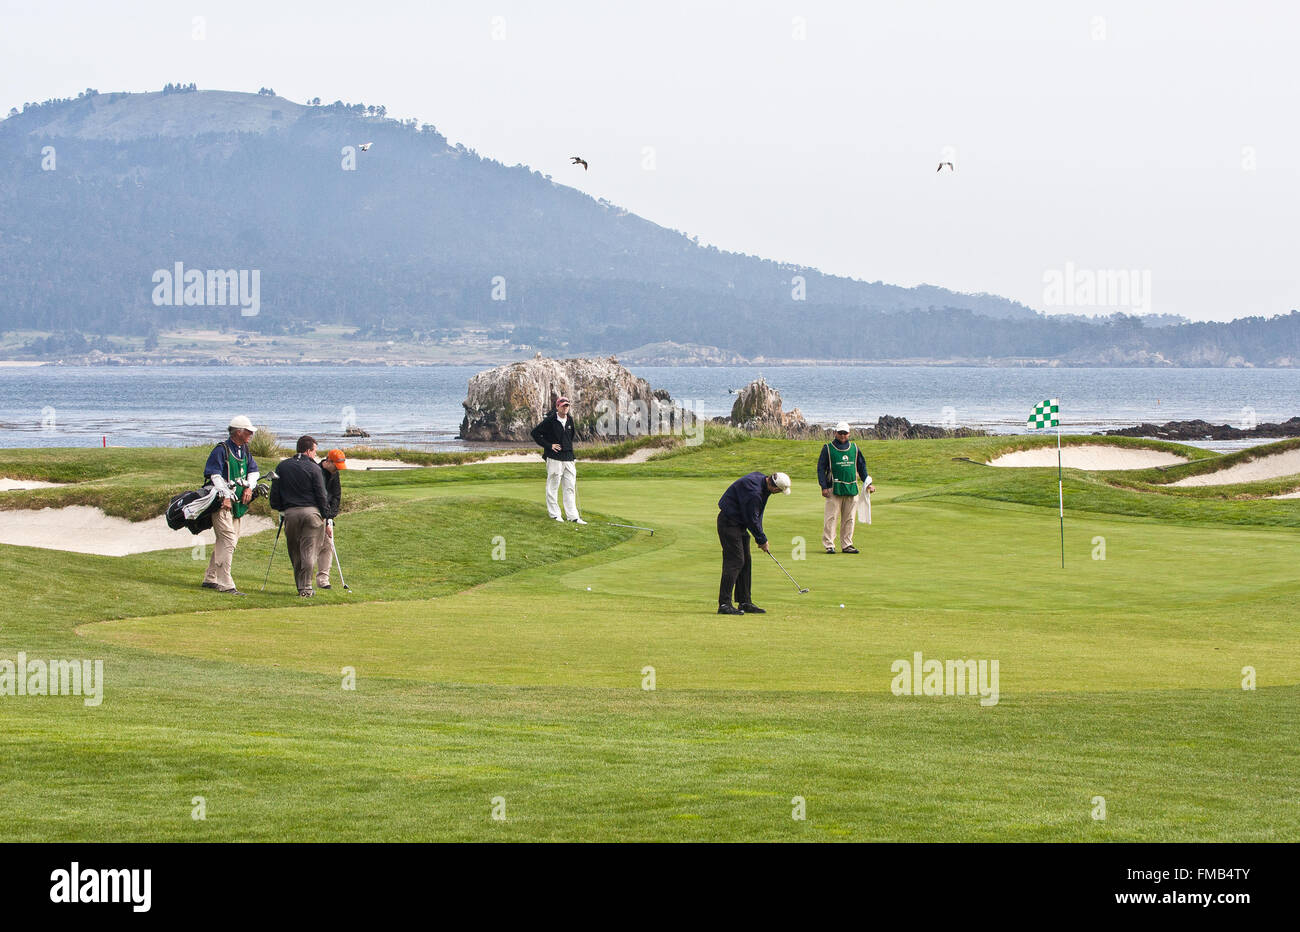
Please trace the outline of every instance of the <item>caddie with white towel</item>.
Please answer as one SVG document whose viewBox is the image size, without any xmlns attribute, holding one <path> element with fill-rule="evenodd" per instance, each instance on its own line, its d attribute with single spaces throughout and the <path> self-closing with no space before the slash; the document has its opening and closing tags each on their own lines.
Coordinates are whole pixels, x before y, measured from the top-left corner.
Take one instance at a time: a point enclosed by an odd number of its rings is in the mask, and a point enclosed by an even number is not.
<svg viewBox="0 0 1300 932">
<path fill-rule="evenodd" d="M 863 457 L 856 444 L 850 438 L 850 428 L 847 422 L 841 421 L 836 425 L 833 440 L 823 446 L 818 463 L 818 478 L 825 500 L 823 538 L 823 545 L 827 554 L 835 553 L 835 525 L 838 516 L 840 527 L 840 552 L 847 554 L 860 553 L 852 544 L 856 518 L 855 509 L 860 491 L 871 492 L 875 491 Z"/>
</svg>

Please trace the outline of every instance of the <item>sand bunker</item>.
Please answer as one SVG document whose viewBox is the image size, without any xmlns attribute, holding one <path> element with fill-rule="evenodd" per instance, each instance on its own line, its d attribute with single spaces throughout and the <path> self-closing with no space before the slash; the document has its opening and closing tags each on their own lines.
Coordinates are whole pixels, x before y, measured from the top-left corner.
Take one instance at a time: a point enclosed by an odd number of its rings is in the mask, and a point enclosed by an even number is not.
<svg viewBox="0 0 1300 932">
<path fill-rule="evenodd" d="M 186 529 L 171 531 L 162 516 L 142 522 L 134 522 L 106 515 L 98 508 L 86 506 L 70 506 L 58 509 L 24 510 L 0 510 L 0 543 L 109 556 L 120 556 L 157 550 L 191 548 L 200 543 L 211 547 L 215 539 L 212 530 L 194 536 Z M 273 523 L 265 517 L 247 514 L 241 523 L 241 536 L 273 528 Z"/>
<path fill-rule="evenodd" d="M 1270 498 L 1277 499 L 1300 499 L 1300 490 L 1290 492 L 1274 496 L 1270 496 Z"/>
<path fill-rule="evenodd" d="M 1062 467 L 1096 471 L 1141 469 L 1174 465 L 1187 462 L 1187 458 L 1164 451 L 1097 444 L 1064 446 L 1060 449 Z M 1001 455 L 989 462 L 989 466 L 1004 467 L 1055 467 L 1058 461 L 1056 448 L 1044 446 Z"/>
<path fill-rule="evenodd" d="M 18 479 L 12 479 L 0 477 L 0 492 L 25 490 L 56 487 L 64 484 L 34 480 Z"/>
<path fill-rule="evenodd" d="M 1184 478 L 1168 484 L 1172 486 L 1209 486 L 1245 483 L 1300 474 L 1300 449 L 1295 449 L 1242 462 L 1218 471 Z"/>
</svg>

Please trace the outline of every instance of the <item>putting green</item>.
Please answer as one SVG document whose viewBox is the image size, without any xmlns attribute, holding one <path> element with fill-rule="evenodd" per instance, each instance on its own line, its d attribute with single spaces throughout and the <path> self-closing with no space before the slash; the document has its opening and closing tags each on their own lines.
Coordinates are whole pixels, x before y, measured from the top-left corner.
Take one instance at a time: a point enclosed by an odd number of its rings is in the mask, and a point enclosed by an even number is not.
<svg viewBox="0 0 1300 932">
<path fill-rule="evenodd" d="M 820 545 L 820 497 L 804 482 L 794 496 L 773 498 L 765 522 L 779 560 L 810 593 L 800 595 L 770 559 L 755 548 L 755 594 L 769 613 L 736 618 L 713 615 L 720 562 L 713 521 L 718 482 L 698 479 L 632 481 L 596 479 L 581 487 L 585 506 L 660 529 L 578 560 L 525 570 L 456 594 L 420 601 L 328 605 L 304 617 L 274 609 L 114 620 L 81 628 L 83 635 L 123 646 L 331 674 L 348 665 L 369 676 L 480 684 L 591 686 L 640 689 L 642 667 L 654 666 L 659 688 L 890 692 L 893 661 L 923 657 L 999 659 L 1002 693 L 1188 688 L 1240 689 L 1242 666 L 1254 665 L 1271 686 L 1300 682 L 1300 644 L 1276 609 L 1278 593 L 1259 585 L 1259 578 L 1285 579 L 1296 553 L 1293 539 L 1261 530 L 1168 527 L 1094 515 L 1071 516 L 1066 570 L 1060 570 L 1056 522 L 1035 509 L 929 500 L 896 504 L 877 494 L 872 523 L 857 532 L 862 555 L 826 555 Z M 484 552 L 499 535 L 509 562 L 511 527 L 482 527 Z M 501 487 L 467 482 L 453 487 L 455 496 L 494 494 Z M 1252 574 L 1217 556 L 1222 550 L 1251 553 Z M 588 529 L 556 524 L 554 535 L 580 535 Z M 1104 538 L 1106 559 L 1093 559 L 1094 538 Z M 1184 562 L 1199 566 L 1194 574 L 1173 571 Z M 534 492 L 516 484 L 510 494 Z"/>
</svg>

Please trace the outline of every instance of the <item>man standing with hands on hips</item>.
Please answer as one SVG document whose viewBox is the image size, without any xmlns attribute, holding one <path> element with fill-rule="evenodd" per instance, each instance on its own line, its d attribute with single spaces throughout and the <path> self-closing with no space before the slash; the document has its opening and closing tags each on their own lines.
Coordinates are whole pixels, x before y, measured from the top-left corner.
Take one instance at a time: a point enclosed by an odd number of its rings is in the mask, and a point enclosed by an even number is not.
<svg viewBox="0 0 1300 932">
<path fill-rule="evenodd" d="M 582 525 L 588 524 L 580 516 L 576 503 L 576 470 L 573 444 L 575 429 L 570 412 L 570 401 L 566 396 L 561 396 L 556 399 L 554 408 L 531 432 L 532 439 L 540 446 L 547 465 L 546 502 L 549 516 L 556 521 L 567 520 Z M 557 494 L 562 485 L 563 493 L 564 517 L 561 517 Z"/>
<path fill-rule="evenodd" d="M 852 545 L 855 525 L 855 504 L 860 491 L 859 482 L 865 483 L 867 493 L 875 491 L 861 453 L 849 438 L 850 428 L 847 422 L 841 421 L 835 426 L 834 439 L 823 447 L 818 462 L 818 476 L 823 496 L 826 500 L 824 515 L 823 545 L 827 554 L 835 553 L 835 518 L 839 517 L 841 553 L 856 554 L 860 552 Z"/>
</svg>

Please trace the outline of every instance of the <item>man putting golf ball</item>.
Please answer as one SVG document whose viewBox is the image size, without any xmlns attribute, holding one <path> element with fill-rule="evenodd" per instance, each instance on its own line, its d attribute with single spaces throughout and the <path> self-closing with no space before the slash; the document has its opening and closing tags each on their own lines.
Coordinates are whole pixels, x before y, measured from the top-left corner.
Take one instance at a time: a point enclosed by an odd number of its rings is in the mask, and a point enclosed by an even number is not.
<svg viewBox="0 0 1300 932">
<path fill-rule="evenodd" d="M 769 542 L 763 530 L 762 519 L 768 498 L 776 493 L 790 494 L 791 481 L 787 474 L 779 472 L 768 475 L 761 472 L 752 472 L 733 482 L 718 502 L 717 530 L 723 553 L 723 563 L 717 613 L 726 615 L 761 614 L 765 611 L 753 603 L 751 591 L 752 564 L 750 550 L 751 534 L 761 550 L 770 554 Z"/>
</svg>

